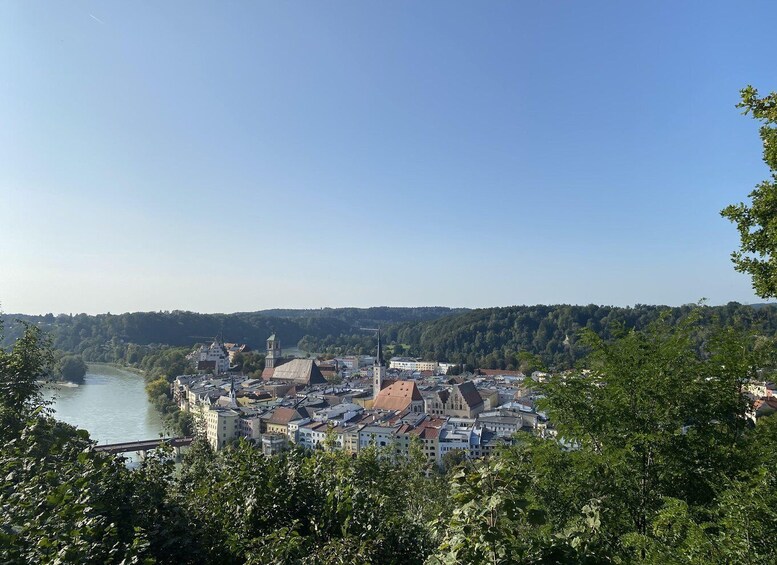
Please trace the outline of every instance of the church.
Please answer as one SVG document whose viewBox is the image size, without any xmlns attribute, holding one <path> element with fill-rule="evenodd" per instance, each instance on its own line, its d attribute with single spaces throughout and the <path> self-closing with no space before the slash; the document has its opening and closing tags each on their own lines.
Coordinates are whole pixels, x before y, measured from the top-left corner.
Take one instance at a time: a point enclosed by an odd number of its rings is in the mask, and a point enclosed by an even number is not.
<svg viewBox="0 0 777 565">
<path fill-rule="evenodd" d="M 383 359 L 380 331 L 378 329 L 378 347 L 373 369 L 373 397 L 372 408 L 376 410 L 399 411 L 409 410 L 414 413 L 421 413 L 424 409 L 424 400 L 415 382 L 403 380 L 385 380 L 386 369 Z"/>
<path fill-rule="evenodd" d="M 283 359 L 280 339 L 273 333 L 267 340 L 267 354 L 265 360 L 265 368 L 262 373 L 262 379 L 266 381 L 272 380 L 285 382 L 296 385 L 305 386 L 323 384 L 327 382 L 319 368 L 312 359 L 295 359 L 287 360 Z"/>
</svg>

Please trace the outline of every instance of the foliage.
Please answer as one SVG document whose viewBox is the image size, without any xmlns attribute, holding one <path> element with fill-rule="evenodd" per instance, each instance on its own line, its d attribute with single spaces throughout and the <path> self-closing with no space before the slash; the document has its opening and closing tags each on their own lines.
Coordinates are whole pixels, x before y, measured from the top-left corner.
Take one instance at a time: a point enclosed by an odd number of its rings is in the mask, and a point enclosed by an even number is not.
<svg viewBox="0 0 777 565">
<path fill-rule="evenodd" d="M 770 171 L 770 179 L 761 182 L 749 195 L 751 202 L 749 206 L 744 203 L 729 206 L 721 211 L 721 215 L 737 225 L 740 236 L 740 249 L 732 253 L 732 260 L 737 271 L 749 274 L 752 278 L 754 291 L 763 298 L 777 297 L 777 91 L 761 98 L 756 88 L 748 86 L 741 91 L 741 101 L 737 106 L 744 109 L 743 114 L 749 114 L 762 123 L 760 134 L 763 144 L 763 159 Z"/>
<path fill-rule="evenodd" d="M 53 347 L 71 353 L 82 354 L 87 361 L 113 362 L 120 357 L 128 357 L 127 363 L 140 361 L 126 352 L 130 346 L 140 347 L 164 344 L 176 347 L 190 347 L 197 343 L 210 340 L 219 334 L 229 341 L 245 343 L 258 350 L 263 350 L 266 338 L 274 332 L 287 347 L 296 345 L 305 335 L 321 337 L 349 334 L 361 327 L 375 327 L 420 320 L 430 320 L 461 311 L 442 307 L 400 308 L 379 307 L 363 309 L 354 308 L 252 312 L 228 314 L 204 314 L 182 311 L 126 313 L 115 315 L 109 313 L 92 316 L 85 314 L 31 316 L 19 314 L 6 317 L 6 344 L 13 343 L 23 332 L 23 326 L 17 320 L 40 327 L 51 336 Z"/>
<path fill-rule="evenodd" d="M 25 417 L 34 410 L 43 407 L 43 402 L 38 381 L 49 373 L 52 357 L 51 351 L 40 330 L 33 326 L 25 326 L 25 331 L 8 352 L 0 347 L 0 442 L 11 436 L 13 432 L 19 430 Z M 3 328 L 0 323 L 0 334 Z"/>
<path fill-rule="evenodd" d="M 245 373 L 252 378 L 259 378 L 265 366 L 265 354 L 258 352 L 238 352 L 234 358 L 234 370 Z"/>
<path fill-rule="evenodd" d="M 442 531 L 438 555 L 431 559 L 430 563 L 471 564 L 490 563 L 494 564 L 524 562 L 537 559 L 540 555 L 541 541 L 544 531 L 540 528 L 545 522 L 545 513 L 534 501 L 529 491 L 529 475 L 524 473 L 522 466 L 512 465 L 506 458 L 492 463 L 479 463 L 472 470 L 462 469 L 455 474 L 452 481 L 452 497 L 455 507 L 449 520 L 441 522 L 438 526 Z"/>
<path fill-rule="evenodd" d="M 713 329 L 735 325 L 747 329 L 754 329 L 767 336 L 774 336 L 777 331 L 777 308 L 767 305 L 759 308 L 733 302 L 715 307 L 690 305 L 675 307 L 640 305 L 626 308 L 603 306 L 542 305 L 479 309 L 430 321 L 405 323 L 384 328 L 384 336 L 388 342 L 403 343 L 411 356 L 466 365 L 469 370 L 476 368 L 532 371 L 546 368 L 560 370 L 572 368 L 590 353 L 589 344 L 579 338 L 582 330 L 589 330 L 605 340 L 613 339 L 624 329 L 642 330 L 663 316 L 672 324 L 678 323 L 693 312 L 701 321 L 696 330 L 695 343 L 698 347 Z M 375 344 L 374 337 L 361 332 L 350 335 L 319 337 L 307 335 L 299 345 L 308 350 L 333 354 L 374 354 Z"/>
<path fill-rule="evenodd" d="M 552 479 L 544 489 L 560 519 L 568 519 L 562 508 L 580 508 L 592 499 L 598 499 L 603 516 L 602 534 L 623 558 L 644 557 L 650 553 L 661 519 L 665 520 L 674 500 L 689 507 L 691 515 L 713 508 L 729 477 L 748 472 L 755 460 L 746 427 L 747 401 L 742 392 L 742 383 L 754 375 L 762 352 L 753 347 L 752 338 L 728 330 L 710 340 L 703 355 L 696 351 L 692 338 L 695 320 L 690 318 L 676 328 L 660 320 L 643 332 L 631 331 L 610 344 L 594 336 L 587 336 L 594 352 L 586 371 L 553 379 L 545 388 L 547 411 L 565 445 L 576 446 L 570 451 L 561 450 L 547 459 L 572 471 L 563 486 Z M 541 449 L 553 449 L 545 443 Z"/>
<path fill-rule="evenodd" d="M 204 444 L 197 447 L 197 451 L 187 456 L 175 494 L 199 531 L 206 563 L 421 563 L 430 549 L 428 536 L 417 514 L 411 514 L 409 505 L 417 501 L 416 492 L 410 488 L 412 480 L 427 481 L 424 474 L 403 470 L 373 450 L 367 450 L 354 459 L 340 452 L 322 451 L 307 453 L 297 450 L 269 459 L 244 441 L 214 456 Z"/>
<path fill-rule="evenodd" d="M 372 446 L 353 457 L 333 449 L 307 452 L 297 449 L 269 458 L 244 440 L 215 454 L 204 440 L 195 442 L 177 472 L 168 452 L 152 454 L 136 470 L 127 469 L 122 459 L 95 451 L 87 434 L 48 417 L 34 378 L 46 373 L 49 353 L 38 329 L 30 326 L 10 351 L 0 351 L 0 384 L 3 388 L 0 464 L 0 561 L 11 563 L 295 563 L 299 564 L 426 563 L 773 563 L 777 555 L 777 416 L 762 418 L 754 428 L 746 424 L 747 402 L 741 391 L 743 380 L 772 365 L 772 345 L 747 333 L 724 330 L 708 335 L 700 347 L 697 341 L 703 310 L 675 325 L 671 319 L 657 321 L 641 332 L 629 330 L 616 339 L 604 340 L 590 332 L 584 339 L 592 352 L 582 369 L 552 379 L 544 388 L 546 408 L 558 434 L 556 440 L 527 439 L 487 460 L 459 464 L 448 477 L 429 465 L 418 442 L 411 442 L 408 458 Z M 162 396 L 168 382 L 164 375 L 148 382 L 149 392 Z"/>
<path fill-rule="evenodd" d="M 82 383 L 87 371 L 87 365 L 80 356 L 72 355 L 63 356 L 58 362 L 56 369 L 57 373 L 63 380 L 75 383 Z"/>
<path fill-rule="evenodd" d="M 375 336 L 358 328 L 380 326 L 387 341 L 401 347 L 403 354 L 466 365 L 470 369 L 476 368 L 532 371 L 544 368 L 559 370 L 571 368 L 589 353 L 588 345 L 579 339 L 581 330 L 589 329 L 605 340 L 612 339 L 621 328 L 642 330 L 664 314 L 675 324 L 694 310 L 702 319 L 696 341 L 699 345 L 713 328 L 734 324 L 773 337 L 777 331 L 777 307 L 766 305 L 758 308 L 733 302 L 724 306 L 696 308 L 692 305 L 676 307 L 637 305 L 633 307 L 544 305 L 457 311 L 438 308 L 421 309 L 331 309 L 300 311 L 269 311 L 290 316 L 286 318 L 269 318 L 267 313 L 247 313 L 224 315 L 205 315 L 179 311 L 90 316 L 83 314 L 73 315 L 20 316 L 49 333 L 54 347 L 70 354 L 80 354 L 85 361 L 117 363 L 148 370 L 160 362 L 170 374 L 182 374 L 191 370 L 184 357 L 195 344 L 221 332 L 231 340 L 248 343 L 258 351 L 244 356 L 249 362 L 242 370 L 253 375 L 261 370 L 264 339 L 275 330 L 285 344 L 298 344 L 301 349 L 326 355 L 375 354 Z M 24 326 L 7 317 L 9 325 L 5 343 L 10 344 L 21 335 Z"/>
</svg>

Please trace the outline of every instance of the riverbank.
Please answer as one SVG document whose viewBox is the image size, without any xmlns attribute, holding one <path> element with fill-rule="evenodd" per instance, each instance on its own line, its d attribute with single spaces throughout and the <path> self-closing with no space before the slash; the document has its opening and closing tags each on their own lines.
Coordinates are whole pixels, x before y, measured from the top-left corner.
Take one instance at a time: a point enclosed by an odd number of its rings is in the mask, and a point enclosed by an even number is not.
<svg viewBox="0 0 777 565">
<path fill-rule="evenodd" d="M 110 370 L 121 371 L 138 375 L 145 378 L 145 372 L 138 368 L 117 363 L 99 362 L 87 362 L 87 367 L 91 370 L 99 370 L 103 374 L 109 374 Z"/>
<path fill-rule="evenodd" d="M 64 386 L 60 383 L 48 383 L 43 391 L 44 399 L 50 401 L 56 418 L 79 428 L 87 430 L 92 438 L 100 444 L 147 440 L 157 438 L 165 432 L 165 424 L 162 416 L 148 399 L 145 388 L 145 381 L 137 374 L 109 364 L 90 364 L 83 384 L 78 386 Z"/>
<path fill-rule="evenodd" d="M 164 423 L 164 427 L 175 435 L 187 435 L 192 433 L 194 425 L 190 414 L 181 412 L 177 403 L 172 399 L 170 384 L 173 375 L 184 374 L 191 365 L 186 357 L 189 353 L 188 348 L 163 348 L 156 351 L 148 352 L 133 365 L 124 365 L 120 359 L 115 362 L 91 362 L 87 364 L 91 371 L 97 371 L 105 375 L 130 375 L 134 378 L 140 377 L 150 406 L 157 412 Z"/>
<path fill-rule="evenodd" d="M 37 380 L 36 382 L 39 386 L 44 387 L 54 387 L 77 388 L 81 384 L 68 381 L 58 380 Z"/>
</svg>

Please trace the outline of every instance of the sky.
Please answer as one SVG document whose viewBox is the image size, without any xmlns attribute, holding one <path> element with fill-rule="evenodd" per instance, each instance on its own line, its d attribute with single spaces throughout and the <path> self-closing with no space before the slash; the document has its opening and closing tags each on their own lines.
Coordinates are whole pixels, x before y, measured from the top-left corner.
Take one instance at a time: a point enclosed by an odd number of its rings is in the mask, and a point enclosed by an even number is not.
<svg viewBox="0 0 777 565">
<path fill-rule="evenodd" d="M 377 305 L 482 307 L 521 304 L 660 304 L 758 302 L 747 276 L 734 271 L 729 255 L 739 245 L 735 227 L 718 214 L 725 205 L 742 201 L 767 174 L 756 122 L 736 108 L 740 89 L 750 83 L 764 94 L 777 89 L 774 31 L 777 2 L 432 1 L 50 2 L 0 1 L 0 309 L 7 313 L 92 313 L 182 309 L 206 312 Z"/>
</svg>

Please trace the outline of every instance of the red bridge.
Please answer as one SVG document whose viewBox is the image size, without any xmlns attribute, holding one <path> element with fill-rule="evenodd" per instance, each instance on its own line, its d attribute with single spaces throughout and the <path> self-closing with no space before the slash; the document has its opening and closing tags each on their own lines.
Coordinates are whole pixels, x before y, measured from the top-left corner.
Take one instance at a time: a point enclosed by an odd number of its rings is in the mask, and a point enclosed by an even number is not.
<svg viewBox="0 0 777 565">
<path fill-rule="evenodd" d="M 143 452 L 158 448 L 162 445 L 169 445 L 174 448 L 178 448 L 188 446 L 193 442 L 194 437 L 179 437 L 175 438 L 160 438 L 156 439 L 132 442 L 128 442 L 113 444 L 108 444 L 95 446 L 95 450 L 114 454 L 136 452 Z"/>
</svg>

